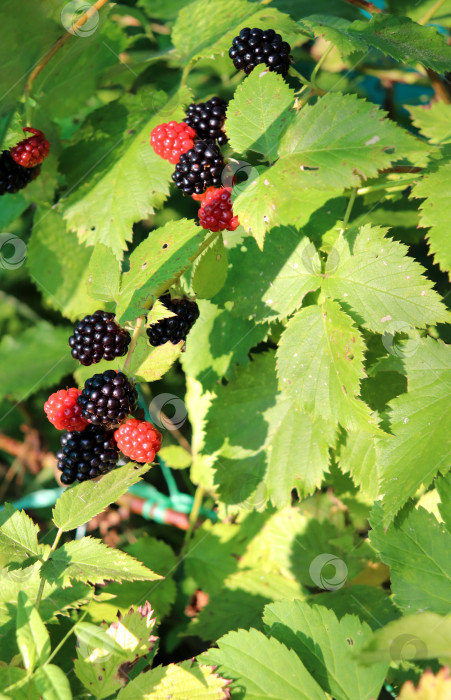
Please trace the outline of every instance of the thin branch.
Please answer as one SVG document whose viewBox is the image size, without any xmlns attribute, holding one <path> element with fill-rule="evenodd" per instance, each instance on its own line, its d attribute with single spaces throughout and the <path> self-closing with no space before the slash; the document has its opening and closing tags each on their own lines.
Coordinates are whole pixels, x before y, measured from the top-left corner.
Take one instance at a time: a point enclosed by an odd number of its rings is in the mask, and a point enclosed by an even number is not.
<svg viewBox="0 0 451 700">
<path fill-rule="evenodd" d="M 444 4 L 446 0 L 438 0 L 423 16 L 417 23 L 421 25 L 426 25 L 433 17 Z"/>
<path fill-rule="evenodd" d="M 73 23 L 66 33 L 58 38 L 53 45 L 30 74 L 25 87 L 25 99 L 28 100 L 28 96 L 31 90 L 32 84 L 41 71 L 71 36 L 76 34 L 77 30 L 81 28 L 98 10 L 108 2 L 108 0 L 97 0 L 77 21 Z"/>
<path fill-rule="evenodd" d="M 371 14 L 383 13 L 383 11 L 372 3 L 365 0 L 344 0 L 347 2 L 361 9 L 365 10 Z"/>
<path fill-rule="evenodd" d="M 126 359 L 124 365 L 124 370 L 127 370 L 130 364 L 131 358 L 138 341 L 144 319 L 144 316 L 140 316 L 137 320 Z"/>
<path fill-rule="evenodd" d="M 436 95 L 437 98 L 442 101 L 446 104 L 451 104 L 451 95 L 446 84 L 442 80 L 438 73 L 429 68 L 426 71 Z"/>
</svg>

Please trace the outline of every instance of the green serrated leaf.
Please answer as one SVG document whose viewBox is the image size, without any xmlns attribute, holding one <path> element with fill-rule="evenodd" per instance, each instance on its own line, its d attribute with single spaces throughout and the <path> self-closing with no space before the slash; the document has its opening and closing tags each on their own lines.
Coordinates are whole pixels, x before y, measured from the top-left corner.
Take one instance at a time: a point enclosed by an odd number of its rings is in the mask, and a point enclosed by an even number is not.
<svg viewBox="0 0 451 700">
<path fill-rule="evenodd" d="M 448 530 L 451 534 L 451 472 L 450 472 L 444 477 L 440 477 L 436 482 L 436 488 L 439 494 L 441 503 L 438 506 L 439 511 Z"/>
<path fill-rule="evenodd" d="M 171 698 L 175 700 L 183 700 L 190 698 L 197 700 L 221 700 L 226 697 L 229 681 L 219 676 L 212 667 L 194 664 L 189 660 L 176 664 L 170 664 L 166 666 L 159 666 L 136 677 L 123 688 L 117 696 L 118 700 L 134 700 L 138 697 L 144 700 L 158 700 L 162 698 Z"/>
<path fill-rule="evenodd" d="M 209 299 L 215 296 L 222 288 L 226 282 L 228 271 L 228 258 L 226 249 L 221 235 L 206 250 L 197 261 L 192 273 L 191 285 L 198 298 L 205 299 Z"/>
<path fill-rule="evenodd" d="M 441 101 L 437 101 L 425 105 L 409 106 L 408 110 L 412 118 L 414 126 L 434 144 L 446 144 L 451 142 L 451 129 L 450 125 L 451 117 L 451 105 Z"/>
<path fill-rule="evenodd" d="M 426 198 L 420 206 L 420 225 L 429 229 L 427 236 L 431 252 L 434 256 L 434 259 L 444 271 L 451 272 L 451 247 L 449 235 L 449 226 L 447 220 L 447 198 L 451 185 L 451 163 L 446 163 L 438 167 L 435 172 L 428 174 L 414 187 L 412 195 L 416 198 Z"/>
<path fill-rule="evenodd" d="M 255 629 L 247 631 L 230 632 L 218 641 L 218 649 L 211 649 L 200 658 L 219 667 L 220 672 L 233 678 L 249 700 L 262 700 L 267 697 L 276 700 L 325 700 L 326 696 L 295 653 L 273 637 L 269 639 Z"/>
<path fill-rule="evenodd" d="M 382 661 L 368 668 L 359 665 L 354 655 L 370 641 L 372 635 L 370 627 L 353 615 L 346 615 L 338 620 L 334 612 L 323 607 L 300 601 L 280 601 L 266 606 L 263 619 L 268 629 L 268 634 L 275 637 L 289 648 L 294 650 L 323 690 L 338 700 L 355 700 L 357 687 L 359 700 L 369 700 L 378 696 L 384 681 L 388 668 L 388 662 Z"/>
<path fill-rule="evenodd" d="M 94 249 L 89 262 L 87 283 L 87 287 L 89 294 L 92 298 L 108 302 L 117 301 L 119 293 L 121 270 L 121 265 L 110 248 L 102 244 L 98 244 Z"/>
<path fill-rule="evenodd" d="M 448 427 L 450 419 L 451 372 L 451 348 L 430 338 L 426 338 L 406 346 L 406 353 L 401 345 L 398 354 L 407 373 L 409 391 L 390 401 L 389 412 L 391 435 L 386 436 L 377 443 L 377 463 L 381 481 L 380 492 L 384 494 L 385 524 L 391 522 L 398 510 L 412 497 L 421 485 L 428 486 L 439 471 L 446 474 L 450 465 L 451 436 Z"/>
<path fill-rule="evenodd" d="M 39 555 L 40 553 L 37 537 L 40 529 L 25 512 L 17 510 L 11 505 L 6 503 L 0 513 L 0 560 L 1 564 L 8 564 L 12 562 L 22 562 L 28 558 Z"/>
<path fill-rule="evenodd" d="M 313 29 L 315 36 L 323 36 L 334 44 L 343 56 L 348 56 L 354 52 L 362 51 L 366 53 L 369 49 L 374 48 L 404 64 L 415 66 L 419 63 L 440 73 L 447 70 L 451 61 L 451 49 L 447 44 L 443 36 L 433 27 L 420 26 L 407 17 L 397 17 L 382 13 L 373 15 L 369 23 L 358 19 L 352 23 L 342 18 L 313 15 L 302 20 L 301 25 Z"/>
<path fill-rule="evenodd" d="M 378 170 L 385 168 L 411 151 L 414 160 L 425 149 L 421 144 L 417 144 L 413 137 L 385 118 L 385 112 L 354 95 L 343 95 L 337 91 L 321 97 L 313 106 L 307 105 L 298 113 L 294 122 L 289 126 L 280 142 L 279 159 L 267 177 L 275 187 L 291 191 L 296 187 L 325 189 L 355 187 L 363 180 L 377 175 Z M 349 129 L 351 121 L 353 128 Z"/>
<path fill-rule="evenodd" d="M 130 257 L 130 270 L 123 275 L 119 300 L 116 313 L 121 323 L 134 320 L 146 311 L 146 306 L 155 296 L 159 296 L 169 288 L 173 280 L 181 273 L 188 268 L 200 245 L 205 236 L 204 230 L 200 231 L 194 221 L 183 219 L 176 222 L 171 221 L 164 226 L 151 232 L 145 241 L 134 250 Z"/>
<path fill-rule="evenodd" d="M 298 408 L 295 403 L 289 402 L 289 408 L 284 418 L 274 431 L 270 431 L 268 439 L 268 468 L 265 478 L 266 489 L 272 503 L 277 507 L 281 508 L 291 503 L 291 490 L 295 488 L 301 498 L 311 494 L 321 483 L 324 473 L 329 469 L 329 448 L 335 443 L 335 430 L 332 424 L 320 418 L 314 420 L 308 415 Z"/>
<path fill-rule="evenodd" d="M 93 312 L 98 309 L 98 302 L 93 301 L 88 294 L 88 266 L 92 254 L 91 250 L 80 245 L 75 233 L 67 231 L 65 223 L 56 211 L 42 206 L 36 209 L 33 229 L 27 251 L 27 265 L 31 279 L 43 295 L 49 305 L 59 311 L 65 316 L 72 320 Z"/>
<path fill-rule="evenodd" d="M 173 166 L 158 156 L 149 144 L 150 133 L 156 125 L 183 117 L 183 104 L 189 100 L 186 87 L 167 102 L 164 93 L 152 91 L 128 97 L 121 102 L 106 107 L 90 116 L 88 122 L 78 134 L 80 141 L 66 155 L 66 166 L 75 185 L 64 204 L 64 216 L 70 229 L 77 232 L 80 241 L 92 246 L 100 242 L 110 248 L 119 260 L 122 256 L 128 242 L 132 239 L 132 224 L 154 212 L 154 208 L 161 205 L 169 193 L 169 181 Z M 72 168 L 72 159 L 76 160 L 83 169 L 77 180 L 77 168 Z"/>
<path fill-rule="evenodd" d="M 47 664 L 37 669 L 33 679 L 36 688 L 43 700 L 72 700 L 72 694 L 68 678 L 61 668 L 53 664 Z"/>
<path fill-rule="evenodd" d="M 229 311 L 220 308 L 207 300 L 198 300 L 200 315 L 193 328 L 189 333 L 186 344 L 186 350 L 181 357 L 181 364 L 186 374 L 199 380 L 205 390 L 212 389 L 223 376 L 232 379 L 237 365 L 247 366 L 249 360 L 248 353 L 250 348 L 258 344 L 267 335 L 268 327 L 262 324 L 257 326 L 253 322 L 233 317 Z"/>
<path fill-rule="evenodd" d="M 80 643 L 85 647 L 86 651 L 92 653 L 96 648 L 111 653 L 120 658 L 124 659 L 128 658 L 127 650 L 120 645 L 113 636 L 109 635 L 105 629 L 88 622 L 80 622 L 75 624 L 74 631 Z"/>
<path fill-rule="evenodd" d="M 43 565 L 41 572 L 43 577 L 51 583 L 56 582 L 64 586 L 69 585 L 72 579 L 93 584 L 102 583 L 107 580 L 120 581 L 147 580 L 156 580 L 162 578 L 130 556 L 119 550 L 108 547 L 99 540 L 89 537 L 85 537 L 82 539 L 69 542 L 59 547 Z"/>
<path fill-rule="evenodd" d="M 192 461 L 192 457 L 187 450 L 177 445 L 169 445 L 169 446 L 162 448 L 159 453 L 159 458 L 163 459 L 169 467 L 177 469 L 184 469 L 190 466 Z"/>
<path fill-rule="evenodd" d="M 268 322 L 285 318 L 302 305 L 303 298 L 308 292 L 316 290 L 320 284 L 321 261 L 314 245 L 307 237 L 303 237 L 291 227 L 274 228 L 268 237 L 263 251 L 258 250 L 257 243 L 248 237 L 244 239 L 241 246 L 233 248 L 230 252 L 230 267 L 227 287 L 215 300 L 225 302 L 229 298 L 234 301 L 233 311 L 242 317 L 258 322 Z"/>
<path fill-rule="evenodd" d="M 433 289 L 433 283 L 424 276 L 425 269 L 406 254 L 407 250 L 403 245 L 385 236 L 386 229 L 364 225 L 357 235 L 352 232 L 338 240 L 328 257 L 322 286 L 326 294 L 335 299 L 340 299 L 356 322 L 376 332 L 383 333 L 404 332 L 412 327 L 424 327 L 425 325 L 447 320 L 449 316 L 437 293 Z"/>
<path fill-rule="evenodd" d="M 447 660 L 451 658 L 451 616 L 446 617 L 430 612 L 426 612 L 419 614 L 410 614 L 390 623 L 383 628 L 375 631 L 372 639 L 359 654 L 359 660 L 367 665 L 381 662 L 402 661 L 414 662 L 415 660 L 439 658 Z"/>
<path fill-rule="evenodd" d="M 364 375 L 363 358 L 365 347 L 361 336 L 349 317 L 344 313 L 336 302 L 326 300 L 322 306 L 312 306 L 302 309 L 292 318 L 282 336 L 277 355 L 278 376 L 282 390 L 315 418 L 321 417 L 335 424 L 340 423 L 349 430 L 361 430 L 374 433 L 378 432 L 377 425 L 365 403 L 359 398 L 360 382 Z"/>
<path fill-rule="evenodd" d="M 16 400 L 21 401 L 40 389 L 54 385 L 64 376 L 71 373 L 75 367 L 75 361 L 71 358 L 67 341 L 71 331 L 63 327 L 55 327 L 44 321 L 40 321 L 19 335 L 11 336 L 3 336 L 0 346 L 0 398 L 6 395 Z M 13 357 L 15 362 L 10 362 Z"/>
<path fill-rule="evenodd" d="M 376 448 L 374 436 L 367 433 L 359 432 L 347 432 L 345 446 L 341 448 L 339 465 L 342 471 L 351 475 L 354 482 L 362 491 L 366 495 L 373 500 L 377 498 L 379 491 L 379 474 L 376 462 Z"/>
<path fill-rule="evenodd" d="M 294 99 L 294 94 L 282 77 L 275 73 L 265 69 L 265 65 L 259 65 L 251 74 L 237 89 L 233 99 L 229 102 L 225 127 L 231 146 L 236 152 L 241 153 L 250 150 L 263 154 L 268 160 L 276 160 L 278 147 L 281 136 L 295 114 L 293 107 Z M 248 109 L 251 103 L 253 109 Z"/>
<path fill-rule="evenodd" d="M 420 507 L 409 512 L 397 523 L 384 528 L 384 512 L 380 505 L 375 505 L 370 521 L 371 525 L 370 540 L 384 563 L 390 566 L 391 586 L 396 604 L 408 615 L 426 610 L 441 614 L 448 614 L 451 606 L 451 572 L 448 565 L 451 542 L 451 535 L 435 517 Z"/>
<path fill-rule="evenodd" d="M 98 482 L 84 482 L 66 490 L 58 500 L 53 511 L 53 519 L 55 526 L 64 531 L 69 531 L 82 525 L 101 512 L 111 503 L 116 501 L 120 496 L 124 494 L 131 485 L 137 483 L 149 468 L 148 464 L 137 467 L 133 462 L 112 471 L 104 476 Z"/>
<path fill-rule="evenodd" d="M 154 348 L 149 345 L 147 336 L 141 336 L 134 351 L 130 365 L 130 374 L 138 381 L 152 382 L 161 378 L 170 368 L 179 357 L 184 346 L 184 341 L 180 341 L 174 345 L 170 341 Z M 112 368 L 110 362 L 108 368 Z"/>
<path fill-rule="evenodd" d="M 18 603 L 16 621 L 16 636 L 17 642 L 25 668 L 28 673 L 32 673 L 36 666 L 42 665 L 49 657 L 51 648 L 49 635 L 36 608 L 30 603 L 26 594 L 21 590 L 18 595 Z"/>
</svg>

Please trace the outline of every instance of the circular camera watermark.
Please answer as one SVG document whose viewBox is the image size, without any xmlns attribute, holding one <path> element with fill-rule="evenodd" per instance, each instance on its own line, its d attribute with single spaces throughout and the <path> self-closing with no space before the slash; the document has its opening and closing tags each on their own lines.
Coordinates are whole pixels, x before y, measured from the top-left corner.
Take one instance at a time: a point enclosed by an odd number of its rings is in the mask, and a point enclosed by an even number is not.
<svg viewBox="0 0 451 700">
<path fill-rule="evenodd" d="M 81 659 L 93 664 L 104 664 L 113 654 L 112 650 L 97 646 L 94 641 L 88 641 L 78 637 L 77 648 L 78 646 L 78 653 Z"/>
<path fill-rule="evenodd" d="M 424 659 L 428 657 L 428 652 L 427 647 L 423 640 L 420 639 L 414 635 L 406 633 L 398 636 L 390 643 L 389 651 L 391 659 L 394 661 L 411 661 L 417 659 Z"/>
<path fill-rule="evenodd" d="M 321 260 L 318 252 L 314 244 L 310 242 L 305 247 L 302 253 L 302 263 L 306 271 L 310 274 L 316 275 L 321 273 Z"/>
<path fill-rule="evenodd" d="M 221 179 L 223 187 L 233 188 L 234 195 L 238 195 L 245 190 L 249 191 L 256 186 L 259 175 L 258 170 L 246 161 L 242 161 L 231 158 L 224 168 L 221 175 Z"/>
<path fill-rule="evenodd" d="M 162 429 L 171 430 L 177 430 L 181 428 L 187 419 L 187 410 L 184 401 L 175 395 L 167 393 L 163 393 L 154 397 L 149 407 L 149 411 L 155 424 Z"/>
<path fill-rule="evenodd" d="M 85 37 L 91 36 L 97 29 L 99 22 L 99 13 L 90 3 L 83 0 L 72 0 L 64 6 L 61 12 L 61 23 L 68 32 L 76 36 Z M 88 12 L 92 8 L 92 12 L 83 25 L 77 27 L 73 26 L 81 16 Z"/>
<path fill-rule="evenodd" d="M 311 563 L 309 569 L 309 573 L 312 580 L 318 588 L 330 591 L 334 591 L 342 588 L 346 581 L 348 572 L 347 566 L 343 560 L 332 554 L 328 553 L 324 553 L 317 556 Z M 333 567 L 335 573 L 333 573 L 325 567 Z"/>
<path fill-rule="evenodd" d="M 22 266 L 26 259 L 27 247 L 24 241 L 17 236 L 11 233 L 0 233 L 0 268 L 11 270 L 16 269 Z"/>
<path fill-rule="evenodd" d="M 9 582 L 15 584 L 23 584 L 31 577 L 32 577 L 36 570 L 33 565 L 23 567 L 18 565 L 15 569 L 12 564 L 7 567 L 0 567 L 0 581 Z"/>
<path fill-rule="evenodd" d="M 240 477 L 243 481 L 240 491 L 239 501 L 242 509 L 250 511 L 263 509 L 268 501 L 268 493 L 266 485 L 263 480 L 263 477 L 259 477 L 254 474 L 244 474 Z"/>
<path fill-rule="evenodd" d="M 400 358 L 412 356 L 417 350 L 420 343 L 420 336 L 417 329 L 405 322 L 401 321 L 395 321 L 390 318 L 386 317 L 387 329 L 382 336 L 382 342 L 388 353 Z"/>
</svg>

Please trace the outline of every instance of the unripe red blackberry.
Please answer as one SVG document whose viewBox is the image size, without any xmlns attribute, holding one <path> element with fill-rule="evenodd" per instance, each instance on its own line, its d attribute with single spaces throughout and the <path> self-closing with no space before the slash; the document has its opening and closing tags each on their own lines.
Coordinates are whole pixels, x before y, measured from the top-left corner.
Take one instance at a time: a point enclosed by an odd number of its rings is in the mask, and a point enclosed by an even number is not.
<svg viewBox="0 0 451 700">
<path fill-rule="evenodd" d="M 29 127 L 24 127 L 23 132 L 30 132 L 34 135 L 21 141 L 10 150 L 11 155 L 15 162 L 27 168 L 31 168 L 42 163 L 49 153 L 50 145 L 42 131 Z"/>
<path fill-rule="evenodd" d="M 48 419 L 54 426 L 57 430 L 78 431 L 82 431 L 87 426 L 87 422 L 81 414 L 81 408 L 78 404 L 77 401 L 81 391 L 76 388 L 70 388 L 66 390 L 62 389 L 50 395 L 43 407 Z"/>
<path fill-rule="evenodd" d="M 265 64 L 272 71 L 281 74 L 284 78 L 288 73 L 291 61 L 290 53 L 291 49 L 290 45 L 282 39 L 281 35 L 276 33 L 273 29 L 264 30 L 257 28 L 250 28 L 246 27 L 241 30 L 240 34 L 233 39 L 232 46 L 229 51 L 229 56 L 233 61 L 234 65 L 237 70 L 243 70 L 248 76 L 258 64 Z"/>
<path fill-rule="evenodd" d="M 226 230 L 233 231 L 237 228 L 239 224 L 238 217 L 233 215 L 233 211 L 231 199 L 231 188 L 209 188 L 202 199 L 199 211 L 199 223 L 205 229 L 215 232 Z"/>
<path fill-rule="evenodd" d="M 108 370 L 102 373 L 95 374 L 87 380 L 81 394 L 78 398 L 78 404 L 82 407 L 82 416 L 92 424 L 99 425 L 107 428 L 116 427 L 131 413 L 137 409 L 137 391 L 124 373 Z"/>
<path fill-rule="evenodd" d="M 72 356 L 86 366 L 97 363 L 103 359 L 111 361 L 126 354 L 131 340 L 130 334 L 116 323 L 114 314 L 99 310 L 93 314 L 85 316 L 82 320 L 75 325 L 73 335 L 68 338 Z"/>
<path fill-rule="evenodd" d="M 199 316 L 199 310 L 196 302 L 190 300 L 185 297 L 181 299 L 171 299 L 169 292 L 158 299 L 169 310 L 177 315 L 163 319 L 152 325 L 146 330 L 149 340 L 150 345 L 155 346 L 159 346 L 164 344 L 169 341 L 174 344 L 186 339 L 187 335 Z"/>
<path fill-rule="evenodd" d="M 0 156 L 0 196 L 7 193 L 14 194 L 24 188 L 40 174 L 40 165 L 32 168 L 24 167 L 14 161 L 9 151 L 4 150 Z"/>
<path fill-rule="evenodd" d="M 160 124 L 152 130 L 150 144 L 158 155 L 175 165 L 179 160 L 181 155 L 191 149 L 197 136 L 196 131 L 185 122 L 179 123 L 175 121 L 170 121 L 172 122 Z"/>
<path fill-rule="evenodd" d="M 95 478 L 112 470 L 117 465 L 119 449 L 114 439 L 113 431 L 108 431 L 101 427 L 91 425 L 82 431 L 66 432 L 61 437 L 61 449 L 57 452 L 58 469 L 62 471 L 61 482 L 66 485 L 72 484 L 76 480 L 80 482 Z"/>
<path fill-rule="evenodd" d="M 197 141 L 192 149 L 186 153 L 181 155 L 172 178 L 177 186 L 187 195 L 191 195 L 195 193 L 200 194 L 205 191 L 208 187 L 213 186 L 218 187 L 221 183 L 221 176 L 224 166 L 224 162 L 220 151 L 218 147 L 212 143 L 204 141 Z"/>
<path fill-rule="evenodd" d="M 226 135 L 222 129 L 225 119 L 228 102 L 218 97 L 214 97 L 206 102 L 197 103 L 192 103 L 188 108 L 186 114 L 185 123 L 194 129 L 198 137 L 203 140 L 210 140 L 217 141 L 219 145 L 224 145 L 228 140 Z"/>
<path fill-rule="evenodd" d="M 162 437 L 158 430 L 150 422 L 138 420 L 130 418 L 113 433 L 117 444 L 123 455 L 136 462 L 144 464 L 153 462 L 155 458 L 156 453 L 160 450 Z"/>
</svg>

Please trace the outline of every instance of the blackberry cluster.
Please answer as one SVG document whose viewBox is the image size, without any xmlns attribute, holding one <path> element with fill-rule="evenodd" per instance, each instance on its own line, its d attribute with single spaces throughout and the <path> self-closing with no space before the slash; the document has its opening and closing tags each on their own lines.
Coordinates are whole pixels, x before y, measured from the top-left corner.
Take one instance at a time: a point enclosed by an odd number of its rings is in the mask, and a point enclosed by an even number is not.
<svg viewBox="0 0 451 700">
<path fill-rule="evenodd" d="M 78 398 L 78 403 L 82 409 L 82 416 L 92 424 L 104 426 L 105 428 L 116 427 L 131 413 L 137 409 L 137 392 L 124 373 L 108 370 L 103 373 L 96 373 L 87 380 L 81 394 Z"/>
<path fill-rule="evenodd" d="M 192 149 L 181 155 L 174 172 L 172 178 L 178 188 L 188 195 L 197 194 L 201 194 L 210 186 L 219 187 L 221 183 L 221 176 L 224 166 L 224 161 L 221 153 L 219 149 L 215 144 L 204 141 L 197 141 Z"/>
<path fill-rule="evenodd" d="M 40 169 L 40 165 L 31 168 L 25 167 L 15 162 L 9 151 L 3 151 L 0 156 L 0 195 L 7 193 L 12 194 L 16 193 L 25 187 L 39 175 Z"/>
<path fill-rule="evenodd" d="M 226 144 L 228 139 L 222 128 L 224 124 L 228 102 L 218 97 L 214 97 L 206 102 L 197 103 L 192 103 L 187 109 L 186 114 L 185 123 L 194 129 L 200 139 L 210 141 L 216 141 L 220 145 Z"/>
<path fill-rule="evenodd" d="M 65 432 L 61 437 L 61 449 L 57 452 L 58 464 L 58 469 L 62 471 L 61 482 L 66 485 L 72 484 L 76 480 L 80 482 L 95 478 L 112 470 L 117 464 L 119 449 L 114 439 L 113 431 L 108 431 L 100 427 L 88 426 L 82 431 Z"/>
<path fill-rule="evenodd" d="M 273 29 L 264 30 L 257 28 L 250 29 L 247 27 L 242 29 L 239 35 L 233 39 L 232 46 L 229 51 L 229 56 L 233 61 L 234 65 L 237 70 L 243 70 L 248 76 L 258 64 L 266 64 L 270 70 L 280 74 L 285 78 L 288 73 L 291 61 L 290 53 L 291 49 L 290 45 L 282 39 L 281 35 L 276 33 Z"/>
<path fill-rule="evenodd" d="M 126 354 L 131 340 L 130 334 L 116 323 L 114 314 L 99 310 L 93 314 L 85 316 L 82 320 L 75 325 L 73 334 L 69 339 L 72 357 L 79 360 L 81 364 L 87 366 L 97 363 L 102 359 L 111 361 Z"/>
<path fill-rule="evenodd" d="M 170 295 L 168 292 L 158 299 L 169 310 L 177 315 L 161 320 L 149 327 L 146 332 L 148 336 L 150 345 L 156 347 L 164 344 L 169 341 L 173 344 L 177 344 L 180 340 L 185 340 L 192 327 L 199 316 L 199 310 L 196 302 L 188 300 L 185 296 L 181 299 L 171 299 Z"/>
</svg>

